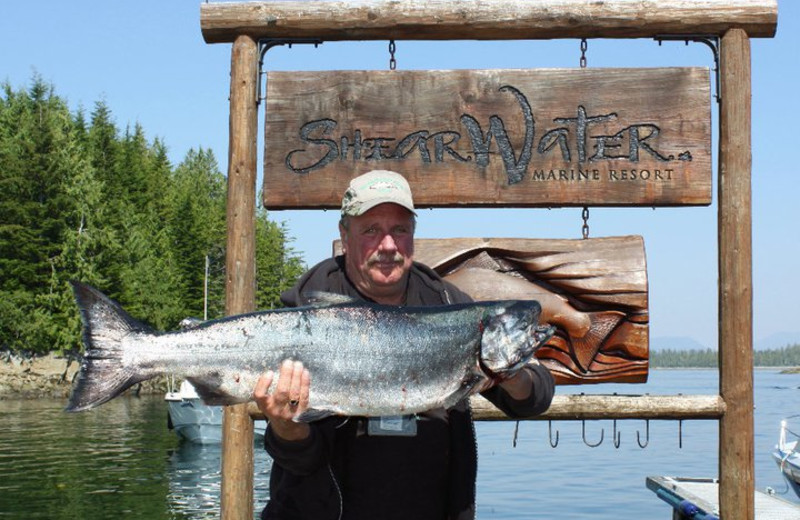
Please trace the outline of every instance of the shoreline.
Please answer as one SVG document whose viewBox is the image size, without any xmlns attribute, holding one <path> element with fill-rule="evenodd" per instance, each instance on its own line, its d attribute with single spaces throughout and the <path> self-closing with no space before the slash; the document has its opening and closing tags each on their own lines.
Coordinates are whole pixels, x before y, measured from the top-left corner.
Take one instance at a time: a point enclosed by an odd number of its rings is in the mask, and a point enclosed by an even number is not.
<svg viewBox="0 0 800 520">
<path fill-rule="evenodd" d="M 3 352 L 4 356 L 0 360 L 0 400 L 51 398 L 68 398 L 72 388 L 73 381 L 77 374 L 81 364 L 75 359 L 69 359 L 52 353 L 42 356 L 37 356 L 26 358 Z M 123 393 L 135 392 L 140 395 L 157 394 L 165 394 L 168 390 L 168 382 L 166 377 L 160 377 L 137 385 Z"/>
</svg>

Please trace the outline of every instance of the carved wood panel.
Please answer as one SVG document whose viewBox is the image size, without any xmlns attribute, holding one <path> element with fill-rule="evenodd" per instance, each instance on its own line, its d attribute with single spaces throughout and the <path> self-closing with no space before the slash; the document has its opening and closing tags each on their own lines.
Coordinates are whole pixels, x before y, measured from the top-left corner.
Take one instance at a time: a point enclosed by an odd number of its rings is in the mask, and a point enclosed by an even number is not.
<svg viewBox="0 0 800 520">
<path fill-rule="evenodd" d="M 575 384 L 609 382 L 645 382 L 648 374 L 649 340 L 648 287 L 643 239 L 640 235 L 572 240 L 475 238 L 455 239 L 419 239 L 415 241 L 415 258 L 432 267 L 445 278 L 478 300 L 501 299 L 537 299 L 543 307 L 542 320 L 557 327 L 557 334 L 536 355 L 551 370 L 559 384 Z"/>
</svg>

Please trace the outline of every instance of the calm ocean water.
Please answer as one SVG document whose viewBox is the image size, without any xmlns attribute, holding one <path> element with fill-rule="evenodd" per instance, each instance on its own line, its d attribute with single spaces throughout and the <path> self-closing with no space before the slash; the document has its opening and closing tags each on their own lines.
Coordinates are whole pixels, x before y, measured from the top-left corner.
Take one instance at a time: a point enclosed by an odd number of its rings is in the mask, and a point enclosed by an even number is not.
<svg viewBox="0 0 800 520">
<path fill-rule="evenodd" d="M 161 398 L 120 398 L 84 414 L 62 414 L 63 401 L 0 401 L 0 518 L 39 519 L 211 519 L 219 517 L 219 448 L 180 444 L 166 426 L 166 408 Z M 716 421 L 651 421 L 647 440 L 645 421 L 618 421 L 619 448 L 613 444 L 613 421 L 552 422 L 553 441 L 558 433 L 558 447 L 552 448 L 547 422 L 520 422 L 516 448 L 513 444 L 515 422 L 478 423 L 479 466 L 478 489 L 478 519 L 671 519 L 671 509 L 644 486 L 647 475 L 706 477 L 717 476 L 717 444 L 718 426 Z M 755 468 L 757 489 L 771 488 L 788 500 L 800 502 L 788 489 L 770 455 L 782 417 L 800 413 L 796 405 L 800 391 L 800 374 L 781 374 L 775 370 L 758 370 L 755 374 Z M 718 387 L 716 370 L 653 370 L 648 384 L 559 387 L 558 393 L 679 394 L 714 394 Z M 257 511 L 264 506 L 270 463 L 262 449 L 255 450 Z M 637 431 L 641 442 L 649 441 L 644 450 L 637 442 Z"/>
</svg>

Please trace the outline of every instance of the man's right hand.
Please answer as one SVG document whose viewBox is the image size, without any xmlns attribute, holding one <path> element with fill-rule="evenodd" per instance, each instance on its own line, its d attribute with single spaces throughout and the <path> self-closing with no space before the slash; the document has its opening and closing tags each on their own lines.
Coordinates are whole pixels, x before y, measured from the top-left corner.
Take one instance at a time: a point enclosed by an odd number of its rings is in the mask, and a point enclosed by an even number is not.
<svg viewBox="0 0 800 520">
<path fill-rule="evenodd" d="M 299 441 L 307 438 L 310 434 L 309 424 L 297 422 L 292 420 L 308 408 L 310 383 L 311 379 L 309 371 L 303 367 L 302 362 L 286 359 L 281 365 L 274 391 L 269 391 L 276 373 L 270 371 L 260 377 L 253 391 L 253 397 L 260 411 L 265 415 L 274 434 L 287 441 Z"/>
</svg>

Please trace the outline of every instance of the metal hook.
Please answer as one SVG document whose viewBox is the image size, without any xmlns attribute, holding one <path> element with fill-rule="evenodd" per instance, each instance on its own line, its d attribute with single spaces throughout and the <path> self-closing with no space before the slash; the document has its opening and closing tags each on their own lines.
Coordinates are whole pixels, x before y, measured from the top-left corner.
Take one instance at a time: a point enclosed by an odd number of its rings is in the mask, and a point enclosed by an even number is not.
<svg viewBox="0 0 800 520">
<path fill-rule="evenodd" d="M 681 420 L 679 420 L 679 449 L 682 449 L 682 425 L 683 421 Z"/>
<path fill-rule="evenodd" d="M 620 447 L 621 443 L 621 432 L 617 432 L 617 419 L 613 420 L 613 436 L 612 434 L 613 439 L 614 447 L 618 449 Z"/>
<path fill-rule="evenodd" d="M 552 421 L 548 421 L 549 439 L 550 444 L 552 448 L 556 448 L 558 444 L 559 440 L 559 434 L 558 430 L 556 430 L 555 441 L 553 441 Z"/>
<path fill-rule="evenodd" d="M 649 420 L 650 419 L 646 420 L 646 425 L 645 442 L 643 443 L 641 442 L 640 437 L 640 433 L 637 429 L 637 442 L 642 449 L 646 448 L 649 443 Z"/>
<path fill-rule="evenodd" d="M 516 449 L 520 422 L 521 421 L 517 420 L 515 426 L 512 444 L 512 445 Z"/>
<path fill-rule="evenodd" d="M 596 444 L 592 444 L 587 441 L 585 433 L 585 428 L 586 420 L 582 421 L 582 430 L 583 442 L 588 446 L 592 448 L 593 448 L 597 447 L 601 445 L 604 439 L 604 429 L 601 429 L 601 435 L 600 439 Z"/>
</svg>

